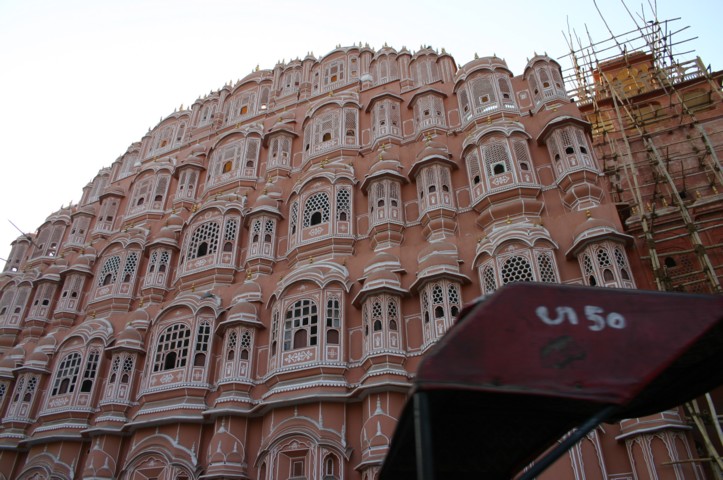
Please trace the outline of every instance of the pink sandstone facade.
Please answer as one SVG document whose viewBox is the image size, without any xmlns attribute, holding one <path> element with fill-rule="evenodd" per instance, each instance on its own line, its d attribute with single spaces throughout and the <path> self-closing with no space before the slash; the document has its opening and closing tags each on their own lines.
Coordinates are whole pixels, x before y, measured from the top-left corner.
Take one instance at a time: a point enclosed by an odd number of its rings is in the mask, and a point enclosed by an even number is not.
<svg viewBox="0 0 723 480">
<path fill-rule="evenodd" d="M 587 113 L 567 96 L 558 63 L 545 55 L 532 58 L 521 75 L 514 76 L 500 57 L 481 57 L 459 67 L 445 51 L 360 47 L 338 48 L 321 58 L 309 56 L 248 75 L 169 115 L 85 187 L 80 203 L 53 213 L 36 233 L 16 239 L 0 282 L 0 479 L 376 479 L 419 360 L 451 325 L 463 304 L 513 281 L 538 281 L 626 288 L 656 288 L 633 212 L 621 222 L 621 199 Z M 544 479 L 713 479 L 702 463 L 674 463 L 699 456 L 686 418 L 677 410 L 598 429 L 556 464 Z M 706 233 L 720 243 L 722 229 Z"/>
</svg>

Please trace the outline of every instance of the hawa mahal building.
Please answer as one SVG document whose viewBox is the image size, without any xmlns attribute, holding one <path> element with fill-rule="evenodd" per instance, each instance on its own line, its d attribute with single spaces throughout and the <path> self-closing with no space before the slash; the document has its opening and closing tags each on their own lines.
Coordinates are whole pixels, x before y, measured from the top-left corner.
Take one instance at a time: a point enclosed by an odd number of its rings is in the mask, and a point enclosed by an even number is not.
<svg viewBox="0 0 723 480">
<path fill-rule="evenodd" d="M 321 59 L 312 55 L 255 72 L 169 115 L 86 186 L 79 203 L 55 212 L 34 232 L 14 241 L 0 284 L 0 479 L 274 479 L 375 480 L 420 360 L 453 323 L 463 304 L 511 282 L 534 281 L 625 288 L 656 288 L 656 283 L 691 291 L 712 291 L 693 251 L 657 255 L 660 265 L 653 269 L 645 229 L 656 201 L 660 212 L 675 205 L 669 194 L 646 184 L 639 172 L 644 208 L 638 209 L 620 156 L 614 154 L 614 118 L 593 102 L 613 102 L 602 87 L 586 102 L 569 97 L 558 62 L 545 55 L 534 55 L 520 75 L 513 75 L 502 58 L 483 56 L 459 67 L 446 51 L 358 47 L 336 48 Z M 543 475 L 545 479 L 713 479 L 700 456 L 682 409 L 599 428 Z M 686 203 L 693 213 L 705 251 L 720 266 L 720 252 L 704 247 L 721 243 L 719 182 L 702 172 L 688 177 Z M 720 102 L 711 96 L 694 106 L 701 121 L 718 122 Z M 674 239 L 687 225 L 671 219 L 665 228 Z M 699 74 L 694 88 L 714 90 Z M 667 96 L 665 108 L 684 108 Z M 649 95 L 662 86 L 649 79 Z"/>
</svg>

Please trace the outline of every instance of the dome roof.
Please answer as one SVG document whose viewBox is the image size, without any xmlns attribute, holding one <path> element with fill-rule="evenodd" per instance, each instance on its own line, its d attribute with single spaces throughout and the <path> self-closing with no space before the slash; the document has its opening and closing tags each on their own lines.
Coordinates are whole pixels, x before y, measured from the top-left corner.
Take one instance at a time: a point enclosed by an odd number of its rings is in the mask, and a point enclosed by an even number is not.
<svg viewBox="0 0 723 480">
<path fill-rule="evenodd" d="M 56 281 L 60 281 L 60 273 L 67 269 L 68 265 L 68 261 L 62 257 L 56 259 L 55 263 L 47 268 L 43 273 L 42 278 L 47 280 Z"/>
<path fill-rule="evenodd" d="M 456 75 L 458 80 L 463 79 L 475 71 L 482 69 L 493 70 L 502 69 L 511 74 L 511 72 L 505 60 L 496 56 L 485 56 L 487 57 L 476 58 L 467 63 L 460 68 Z"/>
<path fill-rule="evenodd" d="M 85 253 L 76 257 L 72 263 L 69 268 L 74 270 L 78 270 L 90 273 L 92 264 L 96 257 L 94 254 Z"/>
<path fill-rule="evenodd" d="M 377 253 L 368 261 L 364 268 L 365 273 L 379 269 L 393 271 L 402 269 L 400 261 L 396 255 L 383 251 Z"/>
<path fill-rule="evenodd" d="M 445 163 L 454 169 L 459 168 L 451 159 L 451 155 L 448 150 L 446 145 L 431 140 L 425 142 L 425 147 L 417 154 L 416 159 L 409 172 L 410 179 L 414 179 L 421 167 L 426 164 L 434 161 L 438 162 L 440 161 Z"/>
<path fill-rule="evenodd" d="M 243 300 L 247 302 L 262 302 L 262 291 L 260 285 L 253 280 L 247 279 L 240 287 L 237 292 L 238 292 L 233 301 L 235 302 Z"/>
<path fill-rule="evenodd" d="M 201 158 L 201 156 L 193 154 L 188 155 L 183 161 L 180 166 L 181 167 L 188 165 L 198 166 L 199 167 L 203 167 L 203 158 Z"/>
<path fill-rule="evenodd" d="M 581 223 L 577 226 L 573 232 L 573 238 L 577 239 L 583 232 L 594 229 L 602 229 L 617 230 L 613 222 L 603 219 L 589 217 L 587 220 Z"/>
<path fill-rule="evenodd" d="M 610 239 L 625 244 L 632 242 L 632 237 L 619 231 L 615 224 L 609 220 L 596 218 L 589 216 L 588 219 L 576 227 L 573 233 L 573 244 L 566 253 L 567 258 L 573 258 L 590 243 Z"/>
<path fill-rule="evenodd" d="M 243 299 L 235 298 L 234 300 L 235 302 L 229 310 L 228 317 L 237 317 L 256 318 L 257 314 L 256 306 Z"/>
<path fill-rule="evenodd" d="M 278 202 L 265 193 L 262 193 L 256 200 L 251 211 L 253 213 L 259 211 L 269 211 L 273 213 L 281 214 L 278 208 Z"/>
<path fill-rule="evenodd" d="M 197 143 L 192 146 L 191 151 L 191 155 L 196 156 L 205 156 L 206 154 L 206 147 L 199 143 Z"/>
<path fill-rule="evenodd" d="M 166 226 L 171 227 L 183 227 L 183 226 L 185 222 L 183 218 L 177 213 L 174 210 L 168 218 L 166 222 Z"/>
<path fill-rule="evenodd" d="M 418 259 L 420 262 L 425 260 L 428 256 L 432 255 L 436 255 L 443 254 L 452 255 L 456 256 L 458 251 L 457 247 L 454 243 L 446 241 L 438 241 L 429 244 L 425 247 L 421 249 L 418 255 Z"/>
<path fill-rule="evenodd" d="M 438 156 L 442 157 L 446 159 L 450 157 L 447 146 L 439 142 L 433 141 L 428 141 L 423 149 L 417 154 L 416 159 L 418 161 L 434 156 Z"/>
<path fill-rule="evenodd" d="M 374 271 L 368 275 L 365 281 L 365 287 L 370 284 L 381 283 L 395 283 L 398 287 L 400 283 L 399 280 L 398 275 L 389 270 L 384 270 L 380 269 Z"/>
<path fill-rule="evenodd" d="M 420 273 L 426 273 L 427 270 L 444 268 L 445 269 L 450 269 L 454 271 L 459 271 L 459 263 L 456 255 L 445 253 L 434 253 L 426 258 L 425 260 L 419 263 L 419 269 Z"/>
<path fill-rule="evenodd" d="M 25 366 L 29 367 L 33 367 L 37 368 L 44 369 L 48 366 L 49 361 L 49 357 L 39 349 L 35 349 L 27 358 L 25 362 Z"/>
<path fill-rule="evenodd" d="M 150 316 L 145 308 L 142 307 L 135 310 L 130 316 L 128 320 L 128 325 L 131 325 L 136 328 L 141 327 L 145 327 L 150 324 Z"/>
<path fill-rule="evenodd" d="M 144 347 L 143 336 L 139 330 L 130 324 L 128 324 L 124 330 L 117 335 L 115 345 L 111 348 L 118 349 L 143 350 Z"/>
<path fill-rule="evenodd" d="M 55 351 L 55 349 L 58 344 L 58 340 L 56 337 L 58 334 L 58 330 L 51 332 L 46 335 L 39 340 L 36 345 L 36 349 L 41 349 L 46 352 L 50 353 Z"/>
<path fill-rule="evenodd" d="M 11 357 L 7 355 L 1 360 L 0 361 L 0 370 L 11 370 L 15 368 L 16 368 L 16 360 Z"/>
</svg>

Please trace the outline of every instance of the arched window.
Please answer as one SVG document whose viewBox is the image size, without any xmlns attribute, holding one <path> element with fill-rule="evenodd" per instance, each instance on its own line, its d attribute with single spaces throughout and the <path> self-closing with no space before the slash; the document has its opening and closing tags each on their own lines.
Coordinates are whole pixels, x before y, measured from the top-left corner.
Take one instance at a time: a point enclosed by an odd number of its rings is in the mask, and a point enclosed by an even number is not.
<svg viewBox="0 0 723 480">
<path fill-rule="evenodd" d="M 492 266 L 487 265 L 483 268 L 482 273 L 483 286 L 485 294 L 490 294 L 497 290 L 497 285 L 494 270 Z"/>
<path fill-rule="evenodd" d="M 321 223 L 329 222 L 330 216 L 330 210 L 329 197 L 326 192 L 319 192 L 309 197 L 305 204 L 304 213 L 304 221 L 303 226 L 307 227 Z"/>
<path fill-rule="evenodd" d="M 528 259 L 523 256 L 513 256 L 506 260 L 503 265 L 501 270 L 502 284 L 534 281 L 533 271 Z"/>
<path fill-rule="evenodd" d="M 339 331 L 341 324 L 341 306 L 339 298 L 332 296 L 327 301 L 326 321 L 327 333 L 327 344 L 339 344 Z"/>
<path fill-rule="evenodd" d="M 195 351 L 194 362 L 194 366 L 204 366 L 206 362 L 206 358 L 210 336 L 210 324 L 204 321 L 199 323 L 197 330 Z"/>
<path fill-rule="evenodd" d="M 79 352 L 72 352 L 64 357 L 59 365 L 51 393 L 52 396 L 65 394 L 74 392 L 78 377 L 82 358 Z"/>
<path fill-rule="evenodd" d="M 423 319 L 423 329 L 425 342 L 430 342 L 442 336 L 446 330 L 450 327 L 461 309 L 461 299 L 459 285 L 455 282 L 444 280 L 441 280 L 425 285 L 421 295 L 421 299 Z"/>
<path fill-rule="evenodd" d="M 99 281 L 98 286 L 105 286 L 115 282 L 120 265 L 120 256 L 115 255 L 108 258 L 105 262 L 98 276 Z"/>
<path fill-rule="evenodd" d="M 211 221 L 200 225 L 194 232 L 189 243 L 187 258 L 192 259 L 199 258 L 209 254 L 213 254 L 217 251 L 218 245 L 220 228 L 219 223 L 215 221 Z"/>
<path fill-rule="evenodd" d="M 416 181 L 418 185 L 418 192 L 422 212 L 442 207 L 454 208 L 454 197 L 451 193 L 452 187 L 450 178 L 449 167 L 445 165 L 434 164 L 425 167 L 420 170 L 416 177 Z"/>
<path fill-rule="evenodd" d="M 598 243 L 590 244 L 586 248 L 578 257 L 584 280 L 587 285 L 623 288 L 635 288 L 635 284 L 630 274 L 630 269 L 624 249 L 617 245 L 608 241 Z"/>
<path fill-rule="evenodd" d="M 336 217 L 337 221 L 348 221 L 351 216 L 351 194 L 350 190 L 346 188 L 342 188 L 337 191 L 336 198 Z"/>
<path fill-rule="evenodd" d="M 227 337 L 226 348 L 227 352 L 226 359 L 230 361 L 235 359 L 235 352 L 238 341 L 238 336 L 235 330 L 231 330 Z"/>
<path fill-rule="evenodd" d="M 286 312 L 284 324 L 284 351 L 285 351 L 317 345 L 318 333 L 318 316 L 317 305 L 311 300 L 306 299 L 297 301 Z"/>
<path fill-rule="evenodd" d="M 178 368 L 185 367 L 187 361 L 191 332 L 185 324 L 177 323 L 166 328 L 159 337 L 157 342 L 155 359 L 153 366 L 153 372 L 163 371 Z"/>
<path fill-rule="evenodd" d="M 122 295 L 127 297 L 133 294 L 133 290 L 132 285 L 134 285 L 140 256 L 140 252 L 133 250 L 129 251 L 127 250 L 119 251 L 117 247 L 105 260 L 97 276 L 97 282 L 94 299 L 112 295 Z"/>
</svg>

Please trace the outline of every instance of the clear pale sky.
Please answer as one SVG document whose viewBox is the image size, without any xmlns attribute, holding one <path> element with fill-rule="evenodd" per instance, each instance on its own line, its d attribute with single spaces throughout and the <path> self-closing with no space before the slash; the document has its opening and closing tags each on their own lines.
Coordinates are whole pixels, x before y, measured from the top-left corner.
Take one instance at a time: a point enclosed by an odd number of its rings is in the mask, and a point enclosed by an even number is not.
<svg viewBox="0 0 723 480">
<path fill-rule="evenodd" d="M 7 258 L 11 242 L 21 234 L 7 220 L 11 220 L 25 232 L 34 232 L 52 212 L 66 204 L 79 202 L 83 188 L 102 167 L 108 166 L 149 129 L 182 104 L 189 105 L 199 96 L 250 73 L 255 66 L 272 69 L 278 60 L 305 56 L 311 50 L 318 58 L 340 44 L 345 46 L 362 42 L 379 49 L 385 42 L 398 49 L 404 46 L 413 51 L 423 44 L 445 49 L 461 64 L 493 52 L 506 59 L 514 74 L 521 74 L 527 58 L 544 51 L 556 59 L 569 51 L 562 33 L 569 25 L 584 39 L 586 25 L 595 41 L 609 37 L 591 0 L 428 1 L 403 2 L 370 0 L 363 2 L 269 0 L 265 1 L 183 0 L 0 0 L 0 179 L 0 257 Z M 698 37 L 677 51 L 694 49 L 715 70 L 723 69 L 720 27 L 721 0 L 658 0 L 658 19 L 682 18 L 673 24 L 680 28 L 691 26 L 680 38 Z M 619 34 L 636 28 L 619 0 L 597 0 L 610 27 Z M 641 12 L 644 4 L 649 19 L 651 1 L 627 4 L 633 13 Z"/>
</svg>

